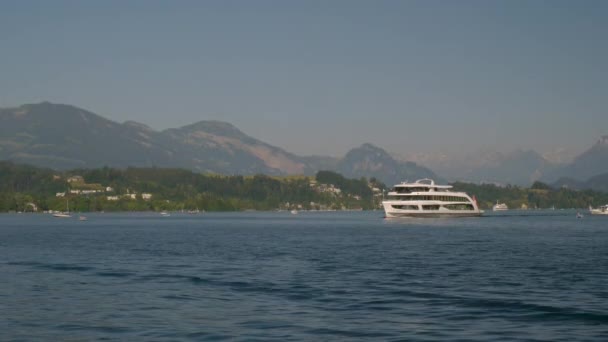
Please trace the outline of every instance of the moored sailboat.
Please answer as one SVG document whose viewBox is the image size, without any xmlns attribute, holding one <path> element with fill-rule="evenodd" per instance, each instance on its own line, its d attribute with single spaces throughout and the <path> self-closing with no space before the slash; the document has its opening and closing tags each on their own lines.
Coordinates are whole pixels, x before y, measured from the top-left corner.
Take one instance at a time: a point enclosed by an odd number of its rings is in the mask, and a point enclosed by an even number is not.
<svg viewBox="0 0 608 342">
<path fill-rule="evenodd" d="M 69 200 L 66 200 L 66 211 L 64 212 L 57 212 L 53 214 L 54 217 L 61 218 L 70 218 L 71 216 L 69 209 Z"/>
</svg>

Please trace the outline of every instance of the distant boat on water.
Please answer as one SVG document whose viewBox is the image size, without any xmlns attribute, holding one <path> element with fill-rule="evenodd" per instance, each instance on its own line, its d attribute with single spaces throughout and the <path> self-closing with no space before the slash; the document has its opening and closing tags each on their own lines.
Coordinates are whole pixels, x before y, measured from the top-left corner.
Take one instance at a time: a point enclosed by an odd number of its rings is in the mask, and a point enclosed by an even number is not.
<svg viewBox="0 0 608 342">
<path fill-rule="evenodd" d="M 87 221 L 88 220 L 86 216 L 79 216 L 79 221 Z"/>
<path fill-rule="evenodd" d="M 294 209 L 295 210 L 291 210 L 290 213 L 294 215 L 298 214 L 298 211 Z"/>
<path fill-rule="evenodd" d="M 61 212 L 57 212 L 59 213 L 54 213 L 53 216 L 59 218 L 68 218 L 72 217 L 69 213 Z"/>
<path fill-rule="evenodd" d="M 590 205 L 589 210 L 592 215 L 608 215 L 608 204 L 598 207 L 597 209 L 593 209 Z"/>
<path fill-rule="evenodd" d="M 53 214 L 54 217 L 59 218 L 70 218 L 71 216 L 69 210 L 69 200 L 66 200 L 66 211 L 64 212 L 57 212 Z"/>
<path fill-rule="evenodd" d="M 161 216 L 166 217 L 170 216 L 170 214 L 166 211 L 161 211 L 160 214 Z"/>
<path fill-rule="evenodd" d="M 497 202 L 492 208 L 493 211 L 504 211 L 508 210 L 508 206 L 504 203 L 499 203 Z"/>
</svg>

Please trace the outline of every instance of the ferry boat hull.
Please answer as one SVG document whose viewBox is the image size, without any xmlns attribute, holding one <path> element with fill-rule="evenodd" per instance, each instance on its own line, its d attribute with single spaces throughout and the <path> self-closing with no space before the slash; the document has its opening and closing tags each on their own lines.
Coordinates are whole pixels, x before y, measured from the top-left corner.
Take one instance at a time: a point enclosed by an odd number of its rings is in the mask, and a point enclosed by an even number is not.
<svg viewBox="0 0 608 342">
<path fill-rule="evenodd" d="M 393 208 L 393 204 L 396 202 L 388 202 L 384 201 L 383 204 L 386 218 L 403 218 L 407 217 L 418 218 L 422 218 L 426 217 L 431 218 L 459 217 L 476 217 L 482 215 L 482 211 L 478 210 L 464 211 L 460 211 L 452 210 L 441 208 L 438 210 L 429 211 L 411 210 L 402 210 Z"/>
</svg>

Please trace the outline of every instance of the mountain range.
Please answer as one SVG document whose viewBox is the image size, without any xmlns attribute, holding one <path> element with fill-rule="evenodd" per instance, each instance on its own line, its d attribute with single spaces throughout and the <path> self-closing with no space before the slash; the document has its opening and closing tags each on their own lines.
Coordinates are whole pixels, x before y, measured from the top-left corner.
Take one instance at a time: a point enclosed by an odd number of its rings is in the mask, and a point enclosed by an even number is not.
<svg viewBox="0 0 608 342">
<path fill-rule="evenodd" d="M 119 123 L 75 106 L 44 102 L 36 104 L 28 104 L 13 108 L 0 109 L 0 159 L 58 169 L 135 166 L 184 168 L 199 172 L 225 174 L 311 175 L 320 170 L 336 171 L 350 178 L 373 177 L 389 185 L 408 180 L 431 178 L 438 180 L 522 185 L 527 186 L 538 180 L 548 183 L 566 183 L 579 186 L 590 178 L 608 172 L 608 136 L 601 137 L 593 146 L 567 163 L 556 163 L 562 156 L 544 156 L 532 150 L 518 150 L 508 153 L 485 150 L 472 153 L 458 158 L 441 155 L 412 154 L 405 158 L 396 158 L 381 148 L 367 143 L 351 150 L 342 158 L 323 156 L 300 156 L 247 135 L 231 124 L 219 121 L 202 121 L 186 126 L 157 131 L 141 123 L 130 121 Z"/>
<path fill-rule="evenodd" d="M 560 168 L 548 175 L 548 179 L 551 180 L 563 177 L 567 177 L 579 180 L 586 180 L 589 178 L 608 172 L 608 135 L 601 137 L 595 144 L 581 154 L 574 158 L 572 162 Z"/>
<path fill-rule="evenodd" d="M 130 121 L 119 123 L 109 120 L 89 111 L 69 105 L 45 102 L 37 104 L 29 104 L 14 108 L 0 109 L 0 160 L 7 160 L 57 169 L 92 168 L 105 166 L 120 167 L 164 167 L 183 168 L 206 173 L 251 175 L 259 173 L 273 175 L 313 174 L 319 170 L 339 171 L 350 177 L 374 177 L 390 185 L 403 180 L 436 176 L 431 170 L 411 162 L 398 161 L 380 148 L 367 143 L 348 152 L 344 158 L 336 158 L 321 156 L 298 156 L 247 135 L 229 123 L 217 121 L 202 121 L 186 126 L 157 131 L 141 123 Z"/>
</svg>

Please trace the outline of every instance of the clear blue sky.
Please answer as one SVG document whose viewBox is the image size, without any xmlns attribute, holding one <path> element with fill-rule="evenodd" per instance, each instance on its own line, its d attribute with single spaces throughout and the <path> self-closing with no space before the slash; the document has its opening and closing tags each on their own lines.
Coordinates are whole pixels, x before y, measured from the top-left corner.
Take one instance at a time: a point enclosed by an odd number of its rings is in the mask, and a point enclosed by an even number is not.
<svg viewBox="0 0 608 342">
<path fill-rule="evenodd" d="M 458 152 L 485 147 L 504 149 L 533 148 L 543 152 L 559 146 L 582 151 L 608 130 L 608 1 L 330 1 L 258 1 L 5 1 L 0 1 L 0 108 L 46 100 L 80 106 L 117 121 L 135 120 L 161 130 L 211 118 L 231 122 L 248 134 L 296 153 L 341 155 L 353 147 L 368 141 L 394 152 Z"/>
</svg>

